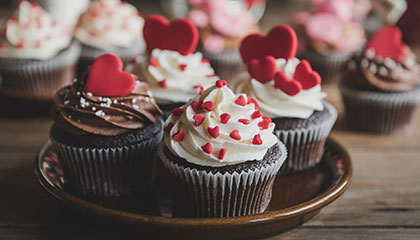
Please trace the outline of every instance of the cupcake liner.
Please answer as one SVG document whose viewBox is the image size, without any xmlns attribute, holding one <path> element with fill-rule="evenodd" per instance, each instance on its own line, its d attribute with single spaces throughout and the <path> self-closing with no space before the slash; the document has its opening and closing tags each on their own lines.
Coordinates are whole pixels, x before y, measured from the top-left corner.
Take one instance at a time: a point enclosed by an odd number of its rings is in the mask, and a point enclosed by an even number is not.
<svg viewBox="0 0 420 240">
<path fill-rule="evenodd" d="M 202 50 L 204 58 L 208 59 L 210 62 L 217 75 L 222 79 L 229 81 L 234 78 L 239 74 L 247 70 L 246 69 L 242 62 L 238 49 L 232 50 L 226 50 L 220 53 L 214 54 L 216 53 L 210 53 Z"/>
<path fill-rule="evenodd" d="M 338 82 L 341 78 L 341 73 L 344 66 L 351 56 L 351 54 L 343 53 L 337 53 L 331 54 L 327 56 L 319 53 L 311 49 L 310 49 L 299 55 L 299 59 L 306 59 L 311 64 L 312 68 L 320 74 L 323 83 L 327 83 Z"/>
<path fill-rule="evenodd" d="M 420 110 L 420 86 L 408 92 L 395 93 L 377 92 L 356 89 L 340 84 L 340 88 L 345 108 L 345 118 L 347 123 L 350 128 L 359 131 L 371 132 L 381 134 L 404 133 L 414 126 L 415 121 L 418 117 Z"/>
<path fill-rule="evenodd" d="M 281 157 L 276 161 L 259 168 L 244 170 L 240 172 L 213 173 L 205 171 L 182 166 L 170 160 L 165 154 L 163 150 L 164 146 L 159 147 L 158 154 L 164 165 L 176 178 L 181 189 L 182 198 L 181 202 L 185 203 L 192 212 L 188 213 L 194 217 L 229 217 L 250 215 L 264 212 L 268 206 L 272 195 L 272 188 L 276 175 L 287 156 L 285 147 L 282 143 L 278 143 L 280 147 Z"/>
<path fill-rule="evenodd" d="M 65 185 L 80 194 L 90 197 L 107 197 L 128 195 L 147 186 L 152 180 L 153 172 L 153 168 L 156 156 L 156 149 L 162 139 L 162 131 L 153 138 L 150 138 L 143 142 L 121 147 L 109 148 L 91 148 L 75 147 L 63 144 L 52 139 L 53 145 L 57 151 L 64 175 Z"/>
<path fill-rule="evenodd" d="M 321 159 L 323 154 L 325 142 L 338 116 L 336 109 L 330 104 L 324 101 L 324 105 L 328 110 L 331 116 L 327 121 L 325 121 L 318 125 L 313 125 L 307 128 L 302 128 L 286 130 L 275 129 L 273 133 L 286 145 L 288 153 L 288 157 L 278 174 L 281 175 L 288 174 L 294 172 L 306 170 L 316 165 Z"/>
<path fill-rule="evenodd" d="M 71 84 L 74 77 L 75 65 L 80 54 L 80 46 L 77 42 L 73 42 L 69 47 L 63 50 L 54 57 L 48 60 L 18 59 L 0 59 L 0 65 L 1 91 L 11 95 L 26 98 L 41 98 L 52 99 L 57 90 L 69 84 Z"/>
</svg>

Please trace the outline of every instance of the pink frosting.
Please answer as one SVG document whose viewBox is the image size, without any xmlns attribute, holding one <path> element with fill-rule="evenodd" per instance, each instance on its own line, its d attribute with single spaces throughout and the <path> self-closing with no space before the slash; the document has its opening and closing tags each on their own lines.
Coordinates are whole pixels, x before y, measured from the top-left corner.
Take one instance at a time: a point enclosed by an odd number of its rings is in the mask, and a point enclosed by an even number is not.
<svg viewBox="0 0 420 240">
<path fill-rule="evenodd" d="M 203 40 L 203 47 L 206 51 L 214 53 L 219 53 L 223 51 L 225 47 L 225 43 L 223 38 L 217 35 L 210 35 Z"/>
<path fill-rule="evenodd" d="M 334 44 L 339 41 L 343 30 L 342 24 L 339 18 L 335 15 L 328 13 L 318 13 L 310 16 L 306 23 L 306 31 L 308 36 L 312 39 L 321 41 L 325 42 L 329 44 Z"/>
</svg>

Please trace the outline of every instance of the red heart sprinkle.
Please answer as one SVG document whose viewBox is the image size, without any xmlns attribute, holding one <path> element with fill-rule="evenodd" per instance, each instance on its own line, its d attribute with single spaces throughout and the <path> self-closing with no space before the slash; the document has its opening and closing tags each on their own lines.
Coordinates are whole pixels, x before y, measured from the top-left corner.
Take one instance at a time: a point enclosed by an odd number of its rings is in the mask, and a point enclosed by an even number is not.
<svg viewBox="0 0 420 240">
<path fill-rule="evenodd" d="M 199 88 L 199 94 L 201 95 L 203 93 L 204 89 L 204 87 L 200 85 L 196 85 L 192 87 L 195 89 Z"/>
<path fill-rule="evenodd" d="M 185 71 L 185 70 L 187 66 L 187 64 L 180 64 L 179 67 L 181 71 Z"/>
<path fill-rule="evenodd" d="M 212 151 L 212 146 L 209 142 L 204 145 L 200 147 L 202 148 L 202 149 L 205 153 L 210 154 Z"/>
<path fill-rule="evenodd" d="M 257 109 L 259 108 L 259 104 L 258 103 L 255 99 L 250 97 L 251 96 L 247 96 L 247 104 L 249 104 L 253 103 Z"/>
<path fill-rule="evenodd" d="M 216 86 L 219 88 L 221 88 L 227 85 L 227 82 L 224 80 L 217 80 L 216 82 Z"/>
<path fill-rule="evenodd" d="M 179 117 L 183 114 L 184 110 L 183 108 L 176 108 L 172 110 L 172 114 L 177 117 Z"/>
<path fill-rule="evenodd" d="M 263 120 L 268 122 L 271 123 L 272 122 L 271 118 L 267 116 L 263 116 L 262 118 Z"/>
<path fill-rule="evenodd" d="M 235 101 L 236 104 L 241 106 L 245 106 L 247 103 L 247 101 L 243 95 L 240 95 Z"/>
<path fill-rule="evenodd" d="M 275 81 L 274 87 L 279 89 L 291 96 L 295 96 L 297 94 L 302 90 L 302 86 L 301 83 L 293 79 L 292 80 L 287 77 L 284 72 L 280 71 L 278 72 L 277 72 L 274 79 Z"/>
<path fill-rule="evenodd" d="M 159 63 L 157 59 L 153 59 L 153 58 L 149 60 L 149 65 L 153 67 L 155 67 L 159 66 Z"/>
<path fill-rule="evenodd" d="M 193 118 L 195 121 L 195 126 L 198 126 L 202 124 L 205 118 L 205 116 L 201 114 L 195 114 L 193 117 Z"/>
<path fill-rule="evenodd" d="M 226 154 L 227 150 L 226 148 L 221 148 L 219 152 L 218 159 L 223 160 Z"/>
<path fill-rule="evenodd" d="M 262 139 L 261 138 L 260 134 L 257 134 L 253 137 L 252 144 L 257 145 L 262 145 L 263 143 Z"/>
<path fill-rule="evenodd" d="M 170 122 L 164 129 L 165 133 L 168 134 L 169 134 L 174 125 L 174 123 Z"/>
<path fill-rule="evenodd" d="M 211 74 L 205 76 L 208 78 L 217 77 L 217 74 L 215 73 Z"/>
<path fill-rule="evenodd" d="M 262 116 L 262 112 L 258 110 L 256 111 L 251 115 L 251 119 L 255 119 L 261 117 Z"/>
<path fill-rule="evenodd" d="M 208 128 L 208 132 L 213 138 L 217 138 L 219 136 L 220 130 L 219 126 L 216 126 L 212 128 L 210 127 Z"/>
<path fill-rule="evenodd" d="M 263 130 L 268 129 L 270 123 L 267 121 L 264 120 L 258 123 L 258 127 L 259 127 Z"/>
<path fill-rule="evenodd" d="M 269 33 L 265 36 L 257 33 L 248 35 L 241 43 L 239 50 L 243 61 L 247 65 L 253 59 L 258 59 L 260 60 L 267 56 L 272 56 L 277 59 L 279 58 L 288 59 L 292 58 L 296 56 L 297 46 L 298 43 L 296 34 L 294 30 L 289 26 L 285 25 L 277 25 L 269 31 Z"/>
<path fill-rule="evenodd" d="M 241 136 L 240 135 L 239 130 L 234 130 L 230 133 L 230 137 L 233 139 L 238 141 L 241 140 Z"/>
<path fill-rule="evenodd" d="M 272 56 L 267 56 L 261 60 L 256 59 L 252 59 L 249 63 L 247 67 L 248 67 L 248 71 L 251 77 L 264 84 L 264 83 L 268 82 L 272 80 L 276 72 L 276 59 Z"/>
<path fill-rule="evenodd" d="M 376 32 L 367 44 L 366 49 L 373 50 L 376 54 L 385 58 L 387 57 L 398 61 L 402 61 L 406 57 L 407 51 L 407 47 L 402 41 L 402 35 L 401 31 L 398 27 L 394 26 L 388 26 L 383 27 Z"/>
<path fill-rule="evenodd" d="M 250 120 L 246 119 L 239 119 L 238 122 L 243 123 L 241 124 L 248 125 L 250 122 Z"/>
<path fill-rule="evenodd" d="M 222 124 L 226 124 L 229 120 L 231 116 L 229 115 L 231 114 L 225 113 L 224 113 L 220 115 L 220 121 Z"/>
<path fill-rule="evenodd" d="M 203 102 L 201 105 L 201 108 L 204 109 L 206 109 L 208 111 L 212 111 L 213 109 L 213 102 L 211 101 L 205 101 L 207 102 Z"/>
<path fill-rule="evenodd" d="M 313 71 L 309 62 L 305 60 L 302 60 L 296 68 L 294 75 L 294 79 L 300 82 L 302 86 L 302 89 L 307 90 L 312 88 L 320 84 L 321 84 L 321 78 L 319 74 L 315 71 Z"/>
<path fill-rule="evenodd" d="M 198 43 L 199 34 L 197 29 L 191 21 L 185 18 L 181 18 L 174 21 L 170 23 L 165 17 L 158 15 L 150 15 L 146 20 L 144 25 L 143 32 L 144 37 L 149 53 L 154 49 L 169 50 L 176 51 L 183 55 L 187 55 L 194 52 Z"/>
<path fill-rule="evenodd" d="M 184 134 L 183 130 L 179 129 L 173 136 L 173 139 L 178 142 L 183 141 L 185 135 Z"/>
<path fill-rule="evenodd" d="M 210 64 L 210 61 L 208 59 L 202 58 L 201 62 L 206 64 Z"/>
<path fill-rule="evenodd" d="M 118 56 L 111 54 L 103 54 L 96 59 L 91 67 L 86 85 L 86 91 L 92 93 L 93 95 L 105 97 L 115 97 L 124 96 L 132 92 L 136 85 L 134 76 L 132 74 L 123 71 L 123 64 L 121 60 Z"/>
<path fill-rule="evenodd" d="M 200 112 L 201 108 L 200 106 L 201 104 L 197 101 L 193 100 L 191 103 L 191 106 L 196 113 L 199 112 Z"/>
<path fill-rule="evenodd" d="M 167 85 L 167 80 L 165 79 L 163 80 L 158 83 L 160 87 L 165 88 L 169 87 Z"/>
</svg>

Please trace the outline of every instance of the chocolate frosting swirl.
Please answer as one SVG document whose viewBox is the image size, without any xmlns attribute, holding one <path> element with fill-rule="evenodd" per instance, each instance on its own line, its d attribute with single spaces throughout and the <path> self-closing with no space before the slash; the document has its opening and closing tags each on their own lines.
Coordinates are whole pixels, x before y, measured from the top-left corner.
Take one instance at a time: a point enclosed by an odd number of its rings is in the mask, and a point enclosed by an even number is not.
<svg viewBox="0 0 420 240">
<path fill-rule="evenodd" d="M 84 74 L 81 81 L 75 80 L 72 86 L 66 87 L 58 91 L 55 97 L 55 106 L 54 117 L 55 123 L 62 129 L 77 135 L 92 134 L 108 136 L 113 136 L 137 129 L 151 123 L 155 123 L 162 112 L 157 105 L 148 88 L 147 83 L 136 81 L 136 88 L 128 95 L 120 97 L 105 97 L 95 96 L 85 91 L 85 84 L 88 74 Z"/>
<path fill-rule="evenodd" d="M 406 57 L 403 61 L 400 61 L 388 58 L 383 58 L 377 55 L 372 50 L 365 50 L 355 55 L 348 63 L 344 80 L 347 85 L 369 90 L 376 90 L 394 92 L 408 91 L 420 84 L 420 67 L 416 60 L 415 55 L 409 51 Z"/>
</svg>

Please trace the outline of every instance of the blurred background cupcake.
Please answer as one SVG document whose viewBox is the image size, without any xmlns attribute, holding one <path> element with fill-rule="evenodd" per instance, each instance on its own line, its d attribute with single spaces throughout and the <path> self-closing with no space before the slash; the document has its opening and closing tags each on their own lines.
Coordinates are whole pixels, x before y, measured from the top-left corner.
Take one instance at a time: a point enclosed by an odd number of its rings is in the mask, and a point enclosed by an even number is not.
<svg viewBox="0 0 420 240">
<path fill-rule="evenodd" d="M 362 24 L 364 19 L 370 10 L 370 1 L 358 0 L 312 0 L 313 8 L 311 12 L 300 12 L 295 15 L 295 25 L 297 33 L 299 37 L 299 50 L 298 54 L 299 58 L 308 60 L 312 66 L 321 76 L 324 83 L 334 82 L 340 80 L 340 72 L 345 63 L 350 58 L 353 53 L 363 46 L 365 39 L 364 29 Z"/>
<path fill-rule="evenodd" d="M 365 48 L 354 55 L 352 59 L 348 62 L 344 77 L 340 87 L 345 107 L 345 114 L 347 123 L 352 129 L 377 133 L 388 134 L 402 132 L 406 131 L 412 127 L 415 120 L 419 113 L 420 99 L 420 67 L 416 61 L 416 58 L 408 46 L 403 43 L 400 29 L 395 26 L 384 26 L 370 39 Z"/>
<path fill-rule="evenodd" d="M 82 52 L 78 67 L 78 74 L 83 73 L 89 65 L 91 65 L 95 58 L 104 53 L 112 53 L 119 56 L 125 65 L 133 58 L 144 52 L 145 48 L 145 44 L 142 36 L 142 32 L 144 21 L 135 7 L 129 4 L 119 0 L 96 0 L 91 2 L 86 12 L 81 17 L 75 31 L 75 38 L 82 43 Z"/>
<path fill-rule="evenodd" d="M 74 75 L 74 69 L 80 53 L 80 46 L 76 43 L 71 41 L 71 35 L 69 31 L 59 23 L 51 18 L 47 12 L 35 3 L 30 3 L 26 1 L 21 1 L 13 14 L 9 18 L 1 20 L 0 51 L 0 65 L 1 91 L 3 94 L 27 98 L 48 99 L 52 99 L 56 91 L 60 88 L 71 83 Z"/>
</svg>

